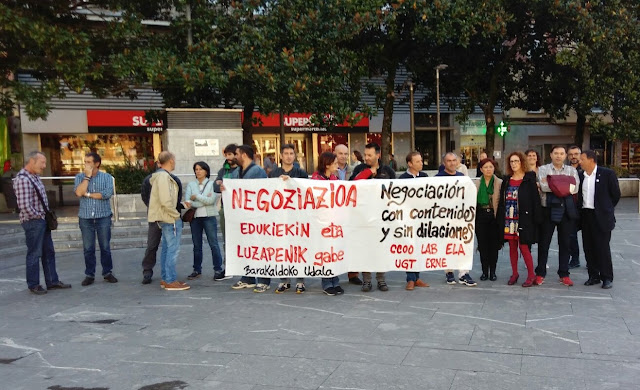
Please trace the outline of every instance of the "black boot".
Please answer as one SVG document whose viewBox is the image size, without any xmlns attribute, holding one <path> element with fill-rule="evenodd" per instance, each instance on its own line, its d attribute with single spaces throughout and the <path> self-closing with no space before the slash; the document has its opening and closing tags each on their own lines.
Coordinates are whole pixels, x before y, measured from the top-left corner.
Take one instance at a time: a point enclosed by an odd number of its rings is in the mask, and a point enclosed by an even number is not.
<svg viewBox="0 0 640 390">
<path fill-rule="evenodd" d="M 496 281 L 497 280 L 496 271 L 496 266 L 494 265 L 490 267 L 490 275 L 489 279 L 492 281 Z"/>
</svg>

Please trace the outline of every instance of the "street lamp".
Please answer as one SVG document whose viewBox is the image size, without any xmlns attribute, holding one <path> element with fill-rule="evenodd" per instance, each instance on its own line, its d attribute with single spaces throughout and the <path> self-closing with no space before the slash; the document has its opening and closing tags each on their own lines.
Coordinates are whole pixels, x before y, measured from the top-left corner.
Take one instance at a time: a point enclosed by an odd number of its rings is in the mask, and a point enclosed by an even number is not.
<svg viewBox="0 0 640 390">
<path fill-rule="evenodd" d="M 437 146 L 436 157 L 440 159 L 441 149 L 441 145 L 440 122 L 440 108 L 439 77 L 439 71 L 447 68 L 449 66 L 446 64 L 441 64 L 435 67 L 436 73 L 436 91 L 437 95 L 436 99 L 437 111 Z"/>
<path fill-rule="evenodd" d="M 411 152 L 415 151 L 415 133 L 414 110 L 414 86 L 413 82 L 409 82 L 410 94 L 410 150 Z"/>
</svg>

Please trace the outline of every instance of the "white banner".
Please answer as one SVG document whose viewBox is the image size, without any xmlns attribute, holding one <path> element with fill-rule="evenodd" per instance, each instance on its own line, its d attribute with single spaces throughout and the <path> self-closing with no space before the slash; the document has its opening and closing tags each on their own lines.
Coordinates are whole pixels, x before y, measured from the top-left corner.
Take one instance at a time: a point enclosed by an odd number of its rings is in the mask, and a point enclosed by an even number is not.
<svg viewBox="0 0 640 390">
<path fill-rule="evenodd" d="M 436 177 L 412 179 L 341 181 L 327 181 L 303 179 L 224 179 L 223 199 L 226 229 L 226 274 L 265 277 L 331 277 L 350 271 L 368 271 L 372 272 L 401 271 L 415 272 L 444 269 L 471 269 L 473 257 L 476 205 L 476 187 L 469 177 Z"/>
</svg>

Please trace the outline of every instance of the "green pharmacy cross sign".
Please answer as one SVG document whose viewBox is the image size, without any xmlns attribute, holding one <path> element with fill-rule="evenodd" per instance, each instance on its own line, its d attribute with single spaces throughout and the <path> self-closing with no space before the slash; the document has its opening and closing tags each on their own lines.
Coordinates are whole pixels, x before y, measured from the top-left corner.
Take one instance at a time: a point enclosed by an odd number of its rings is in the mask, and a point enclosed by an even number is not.
<svg viewBox="0 0 640 390">
<path fill-rule="evenodd" d="M 496 130 L 499 135 L 502 136 L 508 131 L 508 126 L 503 122 L 505 121 L 501 121 L 499 125 L 497 126 Z"/>
</svg>

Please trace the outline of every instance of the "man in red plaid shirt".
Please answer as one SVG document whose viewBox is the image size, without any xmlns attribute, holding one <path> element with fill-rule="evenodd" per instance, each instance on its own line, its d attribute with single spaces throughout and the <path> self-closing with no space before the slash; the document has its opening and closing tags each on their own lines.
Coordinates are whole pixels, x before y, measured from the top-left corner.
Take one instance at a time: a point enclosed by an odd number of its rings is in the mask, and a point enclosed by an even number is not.
<svg viewBox="0 0 640 390">
<path fill-rule="evenodd" d="M 44 154 L 36 151 L 29 154 L 27 163 L 17 176 L 13 184 L 20 212 L 18 217 L 25 232 L 27 248 L 26 263 L 26 277 L 29 290 L 34 294 L 43 295 L 52 289 L 66 289 L 72 286 L 59 281 L 55 263 L 55 252 L 51 236 L 51 232 L 47 227 L 45 219 L 45 205 L 48 209 L 48 202 L 45 188 L 39 176 L 46 167 L 46 158 Z M 40 285 L 39 276 L 39 261 L 42 264 L 47 290 Z"/>
</svg>

